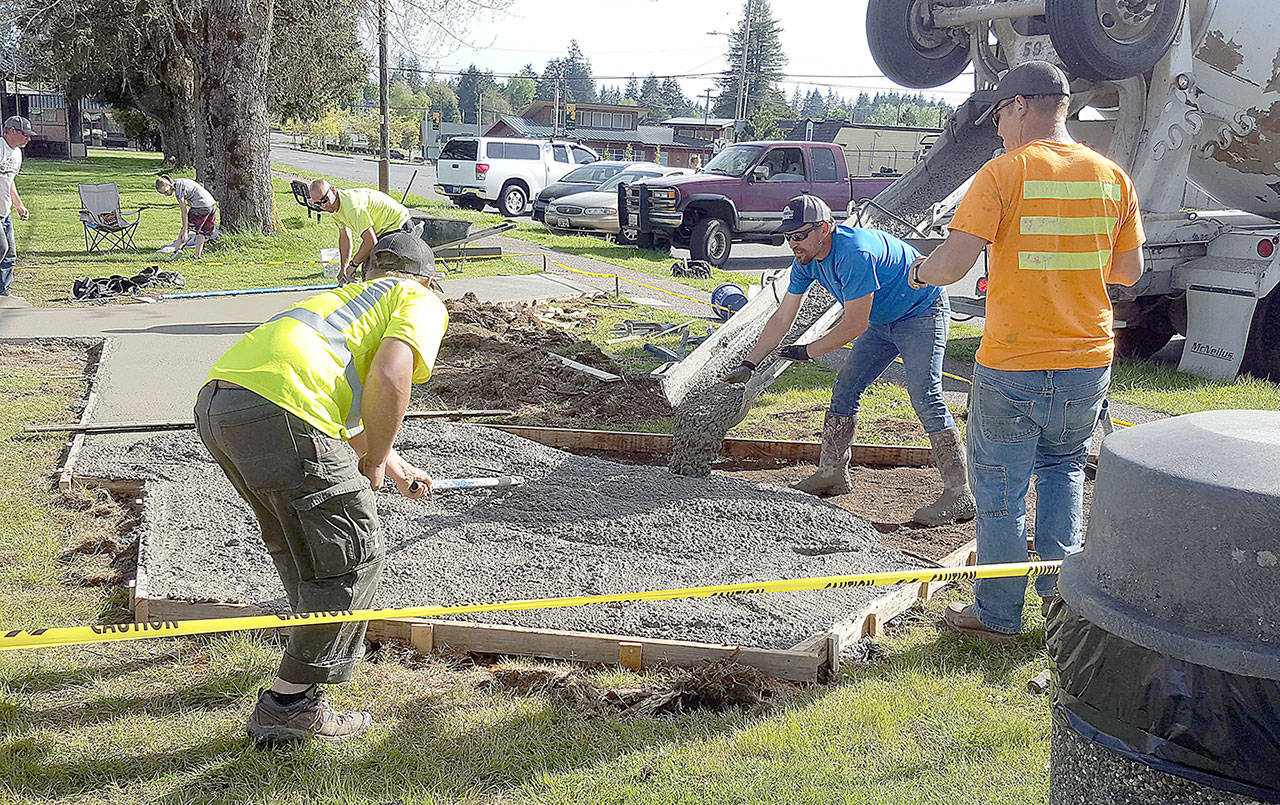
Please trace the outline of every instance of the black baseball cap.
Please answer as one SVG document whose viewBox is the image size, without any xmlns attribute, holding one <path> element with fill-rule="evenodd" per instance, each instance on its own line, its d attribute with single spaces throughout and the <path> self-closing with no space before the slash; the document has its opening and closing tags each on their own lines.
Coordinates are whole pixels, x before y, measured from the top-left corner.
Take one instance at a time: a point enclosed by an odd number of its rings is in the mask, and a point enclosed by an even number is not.
<svg viewBox="0 0 1280 805">
<path fill-rule="evenodd" d="M 1067 76 L 1059 67 L 1050 62 L 1041 60 L 1033 60 L 1024 63 L 1008 71 L 1000 80 L 995 91 L 991 96 L 991 104 L 976 121 L 979 124 L 986 122 L 997 109 L 1007 102 L 1018 96 L 1024 97 L 1054 95 L 1070 96 L 1071 92 Z"/>
<path fill-rule="evenodd" d="M 385 235 L 378 239 L 374 246 L 371 258 L 372 267 L 384 270 L 400 272 L 430 279 L 438 275 L 434 255 L 429 245 L 419 237 L 409 232 L 398 231 Z"/>
<path fill-rule="evenodd" d="M 783 210 L 780 227 L 776 231 L 779 235 L 797 230 L 807 225 L 825 221 L 834 221 L 834 217 L 830 207 L 821 199 L 808 193 L 792 198 Z"/>
</svg>

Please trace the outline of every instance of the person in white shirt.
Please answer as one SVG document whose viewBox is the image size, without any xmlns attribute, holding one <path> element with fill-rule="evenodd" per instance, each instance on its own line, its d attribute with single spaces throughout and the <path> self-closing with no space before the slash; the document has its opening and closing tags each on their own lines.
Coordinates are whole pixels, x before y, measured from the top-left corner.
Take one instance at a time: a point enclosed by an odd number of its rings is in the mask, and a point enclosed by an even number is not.
<svg viewBox="0 0 1280 805">
<path fill-rule="evenodd" d="M 16 211 L 20 219 L 26 220 L 29 214 L 19 195 L 16 183 L 16 177 L 21 168 L 22 156 L 21 148 L 27 145 L 35 133 L 29 120 L 16 114 L 5 120 L 3 126 L 3 136 L 0 140 L 0 296 L 10 296 L 17 253 L 11 214 Z"/>
<path fill-rule="evenodd" d="M 157 191 L 166 196 L 174 196 L 178 200 L 181 217 L 181 230 L 173 244 L 175 251 L 183 248 L 186 244 L 189 232 L 193 230 L 196 234 L 194 258 L 200 259 L 205 241 L 214 235 L 216 228 L 216 202 L 212 195 L 199 183 L 191 179 L 181 178 L 175 180 L 167 174 L 162 174 L 156 181 L 155 186 Z"/>
</svg>

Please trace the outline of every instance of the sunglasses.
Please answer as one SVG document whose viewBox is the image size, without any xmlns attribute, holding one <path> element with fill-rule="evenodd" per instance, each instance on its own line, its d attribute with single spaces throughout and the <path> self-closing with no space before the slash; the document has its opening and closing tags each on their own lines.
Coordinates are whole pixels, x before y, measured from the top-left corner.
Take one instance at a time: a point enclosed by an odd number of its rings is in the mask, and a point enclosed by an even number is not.
<svg viewBox="0 0 1280 805">
<path fill-rule="evenodd" d="M 309 199 L 311 205 L 317 206 L 330 203 L 330 197 L 335 192 L 331 189 L 324 194 L 320 199 Z"/>
<path fill-rule="evenodd" d="M 803 241 L 811 234 L 818 229 L 821 228 L 821 224 L 817 224 L 807 229 L 790 233 L 784 235 L 785 240 L 789 242 L 796 243 Z"/>
<path fill-rule="evenodd" d="M 998 104 L 993 111 L 991 118 L 992 125 L 998 128 L 1000 113 L 1015 101 L 1017 97 L 1022 97 L 1026 100 L 1038 99 L 1051 96 L 1048 94 L 1033 94 L 1029 95 L 1022 95 L 1007 99 Z"/>
</svg>

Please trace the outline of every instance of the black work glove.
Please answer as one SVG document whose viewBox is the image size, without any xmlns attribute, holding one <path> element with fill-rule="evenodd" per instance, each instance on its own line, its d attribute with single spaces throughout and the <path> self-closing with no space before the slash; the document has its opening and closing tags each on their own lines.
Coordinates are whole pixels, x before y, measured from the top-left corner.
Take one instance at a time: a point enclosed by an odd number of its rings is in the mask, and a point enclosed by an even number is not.
<svg viewBox="0 0 1280 805">
<path fill-rule="evenodd" d="M 811 359 L 807 349 L 807 345 L 793 344 L 781 349 L 779 352 L 780 357 L 793 361 L 806 361 Z"/>
<path fill-rule="evenodd" d="M 734 384 L 747 382 L 751 377 L 756 367 L 756 364 L 744 360 L 724 378 L 724 382 Z"/>
</svg>

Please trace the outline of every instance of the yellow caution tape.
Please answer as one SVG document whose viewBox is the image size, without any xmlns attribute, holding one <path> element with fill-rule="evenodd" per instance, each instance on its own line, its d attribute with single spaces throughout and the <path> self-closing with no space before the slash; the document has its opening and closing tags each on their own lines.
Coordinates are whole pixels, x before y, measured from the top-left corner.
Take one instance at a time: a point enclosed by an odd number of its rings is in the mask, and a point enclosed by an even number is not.
<svg viewBox="0 0 1280 805">
<path fill-rule="evenodd" d="M 425 618 L 474 613 L 535 610 L 599 604 L 622 603 L 895 585 L 1025 576 L 1033 578 L 1058 572 L 1061 561 L 980 565 L 958 568 L 922 569 L 730 584 L 613 594 L 505 601 L 493 603 L 369 610 L 309 612 L 181 621 L 169 620 L 9 631 L 0 636 L 0 650 L 103 643 L 259 629 L 267 629 L 387 619 Z"/>
</svg>

